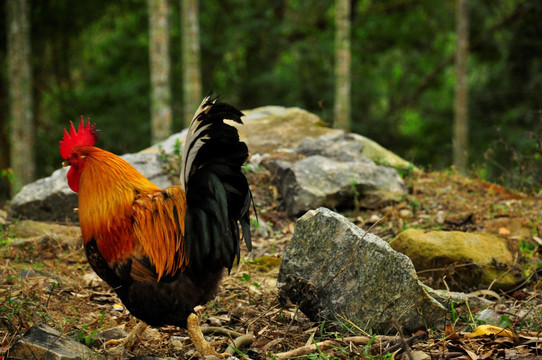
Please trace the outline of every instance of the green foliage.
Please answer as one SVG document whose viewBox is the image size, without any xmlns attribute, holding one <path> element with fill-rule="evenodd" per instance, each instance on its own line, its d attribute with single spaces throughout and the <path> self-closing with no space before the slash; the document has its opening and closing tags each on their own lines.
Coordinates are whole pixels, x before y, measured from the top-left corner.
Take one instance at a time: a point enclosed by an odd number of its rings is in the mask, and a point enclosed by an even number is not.
<svg viewBox="0 0 542 360">
<path fill-rule="evenodd" d="M 7 232 L 2 224 L 1 226 L 0 224 L 0 249 L 12 243 L 12 240 L 7 236 Z"/>
<path fill-rule="evenodd" d="M 409 204 L 412 210 L 413 214 L 415 214 L 420 208 L 420 202 L 415 198 L 413 198 L 410 202 Z"/>
<path fill-rule="evenodd" d="M 498 325 L 499 327 L 504 328 L 512 328 L 512 323 L 509 317 L 505 314 L 501 315 L 499 324 Z"/>
<path fill-rule="evenodd" d="M 537 245 L 533 242 L 522 239 L 520 239 L 519 244 L 519 248 L 523 257 L 530 259 L 535 253 L 537 249 Z"/>
<path fill-rule="evenodd" d="M 357 187 L 358 184 L 356 180 L 351 180 L 350 185 L 350 190 L 353 196 L 354 210 L 353 216 L 356 217 L 359 215 L 361 207 L 360 200 L 360 194 Z"/>
<path fill-rule="evenodd" d="M 96 340 L 98 332 L 98 330 L 96 329 L 89 332 L 86 331 L 88 325 L 84 325 L 82 330 L 77 330 L 74 336 L 75 339 L 81 343 L 87 346 L 89 346 Z"/>
<path fill-rule="evenodd" d="M 495 180 L 507 186 L 529 192 L 538 193 L 542 188 L 542 121 L 535 131 L 525 131 L 524 139 L 521 144 L 514 145 L 502 135 L 498 140 L 492 142 L 492 147 L 483 155 L 489 166 L 482 167 L 479 171 L 484 177 Z"/>
<path fill-rule="evenodd" d="M 174 145 L 173 151 L 173 155 L 176 156 L 178 156 L 180 160 L 182 156 L 182 145 L 179 139 L 177 138 Z"/>
<path fill-rule="evenodd" d="M 250 219 L 250 224 L 251 228 L 258 229 L 260 226 L 260 224 L 258 220 L 259 219 L 253 218 Z"/>
<path fill-rule="evenodd" d="M 50 318 L 46 310 L 38 299 L 22 296 L 18 295 L 7 295 L 2 299 L 0 299 L 0 312 L 2 315 L 2 319 L 14 324 L 21 322 L 32 322 L 38 319 L 42 321 L 49 321 Z M 15 281 L 15 278 L 9 278 L 5 281 Z"/>
<path fill-rule="evenodd" d="M 383 355 L 375 355 L 371 354 L 371 348 L 376 337 L 376 333 L 372 335 L 370 340 L 366 346 L 364 348 L 363 354 L 366 359 L 389 359 L 393 358 L 394 353 L 390 353 Z"/>
<path fill-rule="evenodd" d="M 100 135 L 101 142 L 107 144 L 108 150 L 117 153 L 135 152 L 150 145 L 150 77 L 148 67 L 148 38 L 146 30 L 148 21 L 145 1 L 138 1 L 129 7 L 115 2 L 108 4 L 105 16 L 94 22 L 81 37 L 82 49 L 80 61 L 82 68 L 86 69 L 81 75 L 81 86 L 76 88 L 75 95 L 79 103 L 78 108 L 86 111 L 85 116 L 91 115 L 102 131 Z"/>
<path fill-rule="evenodd" d="M 455 327 L 456 322 L 458 321 L 459 317 L 458 313 L 456 312 L 453 300 L 450 300 L 450 305 L 451 317 L 452 323 Z"/>
<path fill-rule="evenodd" d="M 249 283 L 257 288 L 261 285 L 260 284 L 256 282 L 251 282 L 251 278 L 249 274 L 247 273 L 243 273 L 241 277 L 240 276 L 239 281 Z"/>
<path fill-rule="evenodd" d="M 150 144 L 150 84 L 148 64 L 148 7 L 144 0 L 76 2 L 61 0 L 50 2 L 32 1 L 32 37 L 38 176 L 48 175 L 61 164 L 57 144 L 69 120 L 78 121 L 79 116 L 91 117 L 102 131 L 99 145 L 116 153 L 136 152 Z M 436 169 L 447 168 L 451 162 L 451 141 L 455 76 L 453 60 L 455 48 L 455 2 L 367 0 L 355 2 L 352 11 L 352 120 L 354 129 L 413 162 Z M 203 84 L 203 92 L 213 89 L 225 99 L 244 109 L 267 105 L 297 106 L 316 113 L 331 125 L 334 99 L 334 3 L 303 0 L 268 2 L 249 2 L 245 0 L 200 2 L 200 24 Z M 506 185 L 540 187 L 542 162 L 539 142 L 527 136 L 527 132 L 540 130 L 540 94 L 542 90 L 542 47 L 539 20 L 542 16 L 542 3 L 537 0 L 498 0 L 480 2 L 470 7 L 469 100 L 471 162 L 486 179 L 493 180 L 508 173 L 518 175 Z M 174 129 L 180 130 L 182 67 L 180 60 L 179 2 L 170 2 L 172 73 L 171 77 Z M 502 137 L 509 148 L 498 149 L 491 145 Z M 493 148 L 492 161 L 482 155 Z M 5 54 L 0 53 L 1 63 L 5 63 Z M 5 133 L 8 124 L 0 121 Z"/>
<path fill-rule="evenodd" d="M 11 168 L 6 168 L 8 169 L 0 169 L 0 179 L 4 178 L 5 179 L 10 183 L 13 183 L 14 176 L 13 172 Z"/>
<path fill-rule="evenodd" d="M 99 332 L 99 328 L 103 322 L 105 315 L 105 311 L 102 311 L 100 319 L 98 319 L 97 324 L 97 328 L 92 330 L 89 329 L 92 324 L 86 324 L 81 327 L 82 328 L 75 331 L 74 338 L 81 343 L 87 346 L 91 346 L 93 342 L 97 340 Z"/>
</svg>

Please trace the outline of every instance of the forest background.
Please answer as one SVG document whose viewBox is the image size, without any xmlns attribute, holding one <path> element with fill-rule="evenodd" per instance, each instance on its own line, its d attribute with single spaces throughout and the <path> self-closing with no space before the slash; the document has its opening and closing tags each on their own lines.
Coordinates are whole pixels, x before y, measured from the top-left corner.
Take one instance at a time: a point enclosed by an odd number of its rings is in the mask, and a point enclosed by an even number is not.
<svg viewBox="0 0 542 360">
<path fill-rule="evenodd" d="M 465 3 L 468 26 L 466 59 L 468 103 L 464 104 L 468 115 L 467 172 L 483 179 L 522 189 L 539 191 L 542 179 L 542 2 L 538 0 L 363 0 L 340 1 L 280 0 L 271 2 L 251 0 L 169 0 L 70 1 L 64 0 L 4 0 L 0 10 L 0 18 L 5 25 L 0 27 L 0 202 L 8 200 L 17 174 L 13 162 L 25 158 L 22 153 L 29 150 L 30 158 L 23 164 L 33 168 L 30 180 L 46 176 L 59 167 L 61 162 L 57 145 L 69 120 L 77 121 L 81 115 L 88 117 L 101 128 L 100 146 L 118 154 L 137 152 L 152 143 L 153 84 L 150 57 L 162 56 L 169 69 L 165 98 L 171 110 L 169 133 L 180 131 L 195 107 L 183 97 L 183 84 L 191 84 L 187 61 L 196 61 L 202 85 L 194 90 L 200 98 L 212 89 L 226 101 L 244 110 L 266 105 L 295 106 L 316 113 L 330 126 L 336 126 L 336 61 L 341 44 L 337 34 L 339 5 L 347 4 L 348 43 L 349 129 L 370 138 L 403 157 L 427 169 L 448 169 L 453 163 L 454 108 L 457 80 L 458 4 Z M 13 115 L 16 84 L 10 82 L 17 66 L 24 65 L 9 48 L 10 41 L 20 47 L 26 41 L 10 37 L 15 23 L 25 23 L 27 27 L 29 81 L 26 85 L 32 101 L 23 106 L 26 120 Z M 165 4 L 167 52 L 153 46 L 152 30 L 163 18 L 152 16 L 158 3 Z M 197 24 L 199 57 L 186 58 L 187 43 L 180 29 L 191 21 Z M 17 147 L 14 140 L 14 123 L 31 135 Z M 185 7 L 199 3 L 194 13 Z M 10 4 L 27 4 L 13 10 Z"/>
</svg>

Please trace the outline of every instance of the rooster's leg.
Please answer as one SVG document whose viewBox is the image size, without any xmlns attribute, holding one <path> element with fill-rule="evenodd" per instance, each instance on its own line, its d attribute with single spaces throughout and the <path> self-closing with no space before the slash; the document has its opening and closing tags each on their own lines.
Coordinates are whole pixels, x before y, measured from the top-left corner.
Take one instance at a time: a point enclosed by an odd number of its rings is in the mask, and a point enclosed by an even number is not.
<svg viewBox="0 0 542 360">
<path fill-rule="evenodd" d="M 200 321 L 198 316 L 194 313 L 189 315 L 187 322 L 187 330 L 190 337 L 197 351 L 202 358 L 212 355 L 221 358 L 226 354 L 220 354 L 216 352 L 206 340 L 205 340 L 199 325 Z"/>
<path fill-rule="evenodd" d="M 112 339 L 105 342 L 104 347 L 113 346 L 122 346 L 127 349 L 132 348 L 139 340 L 144 332 L 148 326 L 144 321 L 138 321 L 136 325 L 128 334 L 125 338 L 119 339 Z"/>
</svg>

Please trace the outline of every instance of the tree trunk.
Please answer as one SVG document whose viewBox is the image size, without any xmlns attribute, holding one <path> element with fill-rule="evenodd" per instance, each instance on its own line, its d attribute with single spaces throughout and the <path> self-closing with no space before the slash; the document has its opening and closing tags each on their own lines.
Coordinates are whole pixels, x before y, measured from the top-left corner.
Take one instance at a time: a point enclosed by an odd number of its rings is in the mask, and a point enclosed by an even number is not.
<svg viewBox="0 0 542 360">
<path fill-rule="evenodd" d="M 336 127 L 347 130 L 351 129 L 350 100 L 351 78 L 351 60 L 350 31 L 351 25 L 350 21 L 351 11 L 351 4 L 350 0 L 336 0 L 335 17 L 336 26 L 335 49 L 335 84 L 336 82 L 335 92 L 334 123 Z"/>
<path fill-rule="evenodd" d="M 198 15 L 198 0 L 181 0 L 181 15 L 182 37 L 182 57 L 183 79 L 183 124 L 187 127 L 201 101 L 202 86 L 201 81 L 200 58 L 199 22 Z"/>
<path fill-rule="evenodd" d="M 31 52 L 29 15 L 29 0 L 7 0 L 6 5 L 8 44 L 8 57 L 9 99 L 10 110 L 9 114 L 11 127 L 10 150 L 10 165 L 13 172 L 13 182 L 11 188 L 12 196 L 19 191 L 23 185 L 34 180 L 35 174 L 35 160 L 34 147 L 35 131 L 33 123 L 32 98 L 32 75 L 30 58 Z"/>
<path fill-rule="evenodd" d="M 149 18 L 149 50 L 151 82 L 151 135 L 153 144 L 167 138 L 171 132 L 172 115 L 171 104 L 171 90 L 169 81 L 170 75 L 170 66 L 169 43 L 168 0 L 148 0 Z"/>
<path fill-rule="evenodd" d="M 8 175 L 9 167 L 9 139 L 8 130 L 9 124 L 8 119 L 8 115 L 3 112 L 0 112 L 0 205 L 10 198 L 10 189 L 11 187 Z M 4 87 L 3 76 L 0 75 L 0 81 L 2 81 L 2 85 L 0 85 L 0 103 L 8 104 L 7 95 L 7 83 Z"/>
<path fill-rule="evenodd" d="M 467 170 L 468 156 L 468 76 L 467 72 L 468 50 L 468 21 L 467 0 L 458 0 L 456 18 L 457 23 L 456 27 L 457 35 L 456 62 L 456 73 L 455 100 L 454 109 L 455 113 L 453 143 L 453 161 L 456 168 L 461 174 L 466 174 Z"/>
</svg>

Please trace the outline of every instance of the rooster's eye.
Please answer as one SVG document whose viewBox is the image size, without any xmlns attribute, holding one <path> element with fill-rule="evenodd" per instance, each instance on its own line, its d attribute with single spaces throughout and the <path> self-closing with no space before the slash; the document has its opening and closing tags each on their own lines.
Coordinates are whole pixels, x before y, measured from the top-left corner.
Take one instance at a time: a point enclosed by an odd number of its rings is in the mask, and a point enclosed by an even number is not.
<svg viewBox="0 0 542 360">
<path fill-rule="evenodd" d="M 86 157 L 84 156 L 79 153 L 73 153 L 71 159 L 71 161 L 75 161 L 76 162 L 81 161 Z"/>
</svg>

